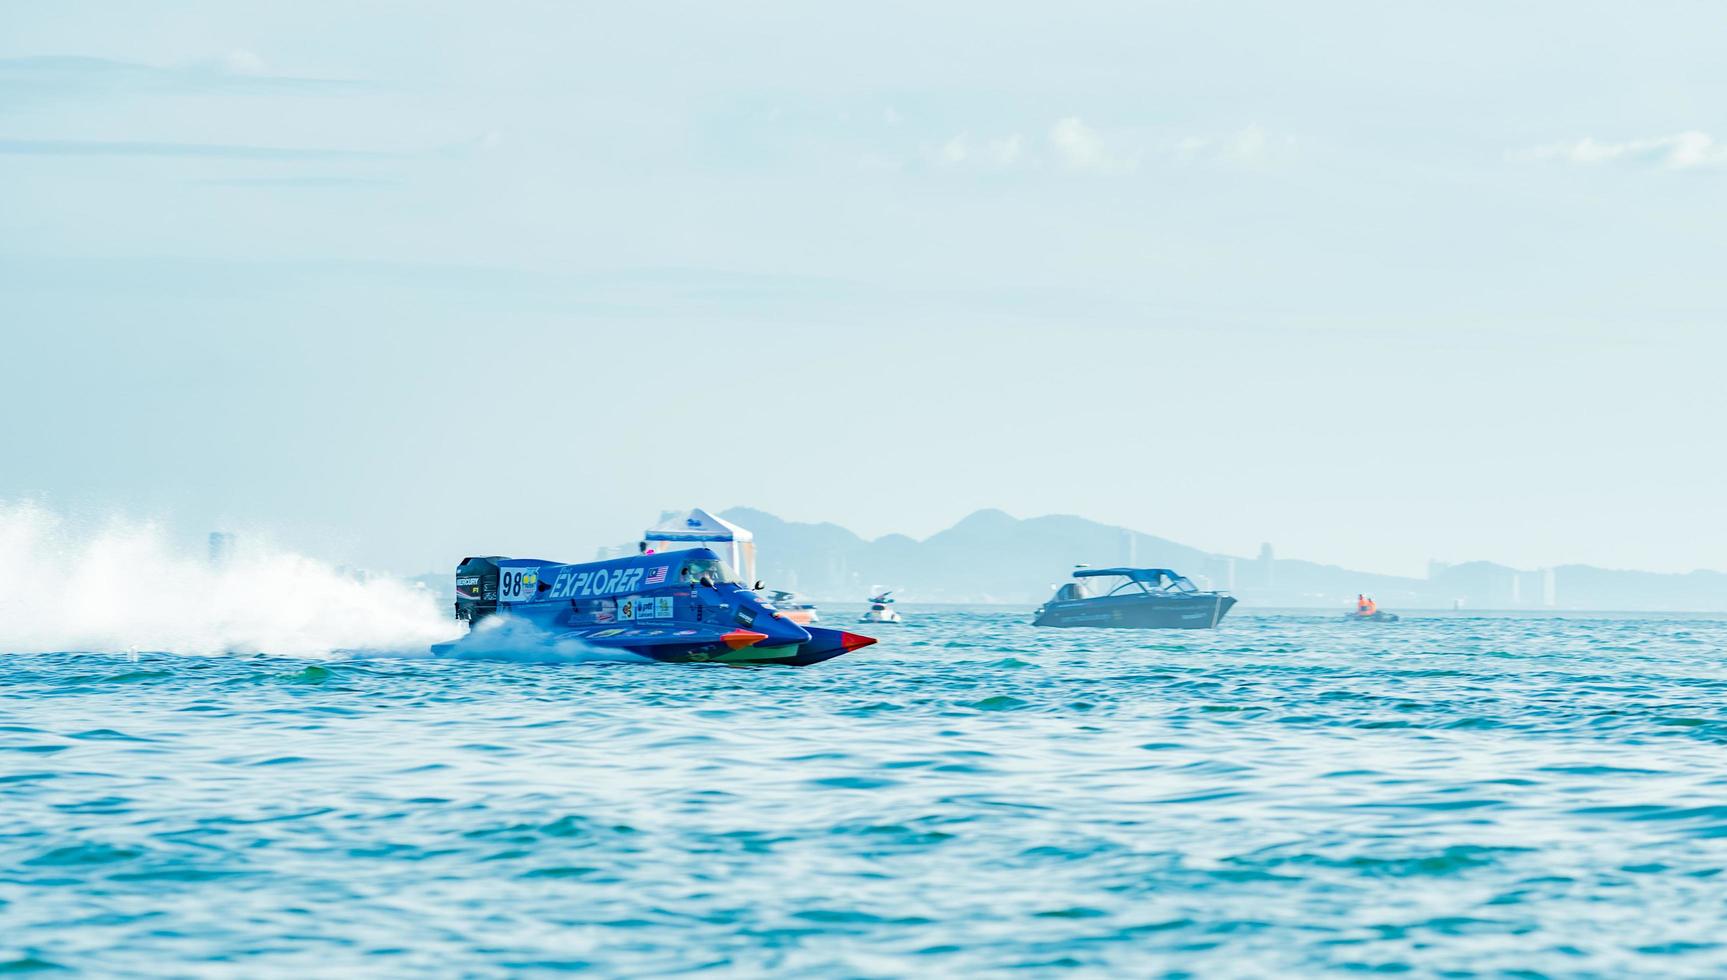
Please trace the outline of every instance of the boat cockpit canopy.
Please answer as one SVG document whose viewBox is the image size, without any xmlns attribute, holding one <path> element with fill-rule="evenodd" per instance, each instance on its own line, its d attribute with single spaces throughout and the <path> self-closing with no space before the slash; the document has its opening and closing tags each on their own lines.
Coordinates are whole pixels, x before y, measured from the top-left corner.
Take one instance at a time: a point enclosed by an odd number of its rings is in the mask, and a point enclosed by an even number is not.
<svg viewBox="0 0 1727 980">
<path fill-rule="evenodd" d="M 695 584 L 700 583 L 705 579 L 708 584 L 713 585 L 738 582 L 736 575 L 724 562 L 718 559 L 691 559 L 684 562 L 679 573 L 679 580 L 684 583 Z"/>
<path fill-rule="evenodd" d="M 1200 591 L 1191 580 L 1169 569 L 1143 569 L 1123 568 L 1089 569 L 1075 571 L 1073 581 L 1062 586 L 1055 597 L 1059 600 L 1085 599 L 1137 594 L 1173 594 L 1196 593 Z"/>
</svg>

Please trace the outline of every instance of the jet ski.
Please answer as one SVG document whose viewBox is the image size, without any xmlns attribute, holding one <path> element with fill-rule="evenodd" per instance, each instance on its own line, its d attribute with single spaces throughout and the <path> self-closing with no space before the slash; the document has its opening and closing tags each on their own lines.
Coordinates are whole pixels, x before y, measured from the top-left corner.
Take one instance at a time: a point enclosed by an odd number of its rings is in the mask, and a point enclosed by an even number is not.
<svg viewBox="0 0 1727 980">
<path fill-rule="evenodd" d="M 1146 629 L 1213 629 L 1238 600 L 1225 592 L 1200 590 L 1191 580 L 1169 569 L 1145 568 L 1090 568 L 1082 566 L 1073 573 L 1073 581 L 1063 585 L 1034 615 L 1034 626 Z"/>
<path fill-rule="evenodd" d="M 870 607 L 859 620 L 860 623 L 903 624 L 903 619 L 899 613 L 891 607 L 894 601 L 891 597 L 891 590 L 869 598 Z"/>
<path fill-rule="evenodd" d="M 875 639 L 846 631 L 802 626 L 740 582 L 712 550 L 700 548 L 661 554 L 651 553 L 591 563 L 569 564 L 540 559 L 495 556 L 465 558 L 456 569 L 455 617 L 473 626 L 492 616 L 508 616 L 527 622 L 558 640 L 576 640 L 594 647 L 622 650 L 662 662 L 809 666 L 876 643 Z M 458 652 L 462 639 L 432 647 L 434 653 Z"/>
<path fill-rule="evenodd" d="M 1362 613 L 1354 612 L 1345 614 L 1342 618 L 1347 622 L 1397 622 L 1401 618 L 1396 614 L 1378 610 L 1370 613 Z"/>
</svg>

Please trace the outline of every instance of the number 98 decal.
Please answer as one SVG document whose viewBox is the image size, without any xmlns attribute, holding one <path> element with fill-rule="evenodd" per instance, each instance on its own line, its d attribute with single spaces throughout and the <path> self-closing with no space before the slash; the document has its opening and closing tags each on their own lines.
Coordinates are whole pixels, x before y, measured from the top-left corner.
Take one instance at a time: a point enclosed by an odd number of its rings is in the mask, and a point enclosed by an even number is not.
<svg viewBox="0 0 1727 980">
<path fill-rule="evenodd" d="M 500 568 L 498 595 L 499 602 L 510 603 L 528 601 L 536 597 L 538 584 L 537 567 L 527 568 Z"/>
</svg>

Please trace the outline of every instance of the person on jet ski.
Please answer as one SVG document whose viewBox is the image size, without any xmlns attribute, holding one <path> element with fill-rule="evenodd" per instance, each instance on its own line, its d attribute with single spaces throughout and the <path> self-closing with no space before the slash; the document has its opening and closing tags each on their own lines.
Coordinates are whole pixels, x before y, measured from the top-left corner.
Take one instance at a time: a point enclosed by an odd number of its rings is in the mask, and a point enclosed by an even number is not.
<svg viewBox="0 0 1727 980">
<path fill-rule="evenodd" d="M 1357 614 L 1361 616 L 1370 616 L 1376 613 L 1376 604 L 1371 598 L 1367 597 L 1363 594 L 1358 594 L 1357 603 Z"/>
</svg>

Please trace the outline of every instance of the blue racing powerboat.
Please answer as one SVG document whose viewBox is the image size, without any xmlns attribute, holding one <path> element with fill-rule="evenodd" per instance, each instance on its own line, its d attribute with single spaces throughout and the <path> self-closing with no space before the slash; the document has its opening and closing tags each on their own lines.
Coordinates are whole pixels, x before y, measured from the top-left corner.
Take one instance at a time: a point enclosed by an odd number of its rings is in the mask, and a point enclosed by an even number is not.
<svg viewBox="0 0 1727 980">
<path fill-rule="evenodd" d="M 739 581 L 712 550 L 701 548 L 579 564 L 503 557 L 469 557 L 456 570 L 455 618 L 475 625 L 492 616 L 506 616 L 529 623 L 556 639 L 571 639 L 597 647 L 623 650 L 659 661 L 804 666 L 822 662 L 877 642 L 872 638 L 844 631 L 800 625 Z M 434 648 L 434 652 L 459 651 L 460 640 Z"/>
<path fill-rule="evenodd" d="M 1053 598 L 1036 611 L 1033 625 L 1057 627 L 1093 627 L 1139 629 L 1199 629 L 1215 627 L 1237 600 L 1226 592 L 1200 590 L 1191 580 L 1167 568 L 1080 568 L 1073 573 L 1073 582 L 1062 585 Z"/>
</svg>

